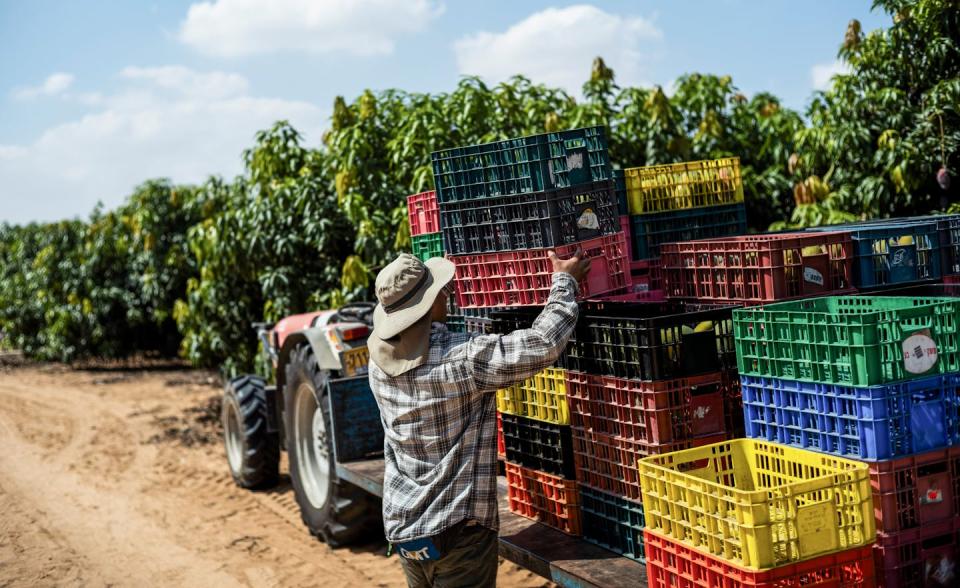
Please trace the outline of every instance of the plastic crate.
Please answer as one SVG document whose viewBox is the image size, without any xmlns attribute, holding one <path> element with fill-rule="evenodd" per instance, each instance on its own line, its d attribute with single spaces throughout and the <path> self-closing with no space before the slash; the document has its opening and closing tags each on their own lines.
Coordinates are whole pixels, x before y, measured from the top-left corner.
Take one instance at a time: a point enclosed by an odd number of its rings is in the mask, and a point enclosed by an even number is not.
<svg viewBox="0 0 960 588">
<path fill-rule="evenodd" d="M 624 170 L 620 169 L 612 169 L 612 175 L 616 197 L 618 205 L 618 215 L 625 216 L 629 215 L 629 207 L 627 197 L 625 175 Z"/>
<path fill-rule="evenodd" d="M 488 318 L 476 317 L 469 317 L 465 317 L 465 330 L 467 333 L 488 334 L 492 332 L 492 320 Z"/>
<path fill-rule="evenodd" d="M 438 151 L 430 154 L 438 200 L 442 204 L 451 202 L 543 191 L 612 179 L 612 170 L 608 155 L 605 129 L 598 126 L 530 136 Z"/>
<path fill-rule="evenodd" d="M 647 527 L 748 569 L 763 569 L 792 563 L 869 544 L 875 540 L 875 525 L 868 467 L 866 463 L 752 439 L 742 439 L 645 458 L 638 463 Z"/>
<path fill-rule="evenodd" d="M 630 271 L 631 275 L 632 289 L 637 292 L 642 291 L 663 291 L 664 288 L 663 283 L 660 262 L 659 258 L 651 258 L 653 259 L 637 260 L 631 261 L 631 267 Z"/>
<path fill-rule="evenodd" d="M 740 374 L 855 386 L 867 386 L 960 371 L 957 330 L 960 319 L 960 299 L 946 298 L 847 296 L 804 300 L 740 309 L 733 312 L 733 324 Z"/>
<path fill-rule="evenodd" d="M 435 191 L 427 191 L 421 193 L 412 195 L 407 198 L 410 233 L 411 237 L 431 233 L 439 233 L 441 229 L 438 206 Z"/>
<path fill-rule="evenodd" d="M 506 454 L 505 443 L 502 426 L 502 417 L 501 413 L 497 412 L 497 455 L 500 457 L 505 458 Z"/>
<path fill-rule="evenodd" d="M 869 465 L 878 532 L 893 533 L 950 519 L 960 516 L 960 447 L 951 447 L 897 459 L 877 462 Z"/>
<path fill-rule="evenodd" d="M 446 203 L 439 209 L 446 251 L 451 255 L 459 255 L 555 247 L 617 233 L 620 229 L 612 183 L 608 181 L 550 191 Z"/>
<path fill-rule="evenodd" d="M 644 562 L 644 518 L 642 502 L 629 501 L 581 484 L 579 488 L 580 495 L 583 539 L 634 560 Z"/>
<path fill-rule="evenodd" d="M 590 300 L 600 302 L 604 301 L 611 302 L 626 302 L 630 303 L 643 302 L 662 302 L 666 300 L 663 290 L 652 290 L 648 291 L 633 291 L 622 293 L 604 294 Z"/>
<path fill-rule="evenodd" d="M 411 237 L 411 244 L 412 252 L 415 256 L 424 261 L 434 257 L 444 257 L 443 238 L 442 233 L 431 233 Z"/>
<path fill-rule="evenodd" d="M 619 497 L 637 501 L 643 499 L 637 466 L 639 460 L 650 455 L 657 455 L 694 447 L 721 442 L 727 439 L 726 434 L 721 434 L 690 439 L 669 444 L 649 444 L 599 432 L 589 428 L 571 424 L 575 468 L 577 481 Z"/>
<path fill-rule="evenodd" d="M 960 518 L 955 518 L 893 534 L 878 534 L 874 552 L 878 588 L 944 588 L 960 586 Z"/>
<path fill-rule="evenodd" d="M 813 228 L 809 231 L 828 230 L 841 230 L 850 232 L 854 244 L 855 258 L 853 282 L 858 289 L 866 289 L 895 284 L 906 284 L 922 281 L 938 280 L 941 276 L 941 239 L 936 220 L 925 221 L 915 220 L 898 222 L 894 219 L 888 223 L 860 223 L 835 227 Z"/>
<path fill-rule="evenodd" d="M 566 396 L 573 424 L 579 427 L 649 445 L 673 443 L 725 432 L 724 401 L 724 378 L 720 372 L 668 380 L 645 382 L 566 371 Z"/>
<path fill-rule="evenodd" d="M 941 254 L 941 273 L 945 281 L 949 278 L 957 279 L 960 274 L 960 215 L 943 215 L 934 217 L 937 224 Z"/>
<path fill-rule="evenodd" d="M 508 388 L 497 390 L 497 407 L 500 412 L 562 425 L 570 425 L 570 418 L 566 398 L 565 369 L 547 368 L 533 376 Z"/>
<path fill-rule="evenodd" d="M 505 455 L 507 460 L 525 467 L 573 480 L 575 470 L 572 449 L 571 431 L 569 425 L 558 425 L 503 413 L 501 413 L 503 435 L 505 444 Z"/>
<path fill-rule="evenodd" d="M 552 265 L 547 256 L 548 249 L 532 250 L 449 257 L 456 266 L 456 282 L 458 305 L 463 309 L 481 307 L 500 307 L 542 305 L 546 303 L 552 284 Z M 580 284 L 578 295 L 581 299 L 627 287 L 629 280 L 629 269 L 624 238 L 622 234 L 617 233 L 572 245 L 564 245 L 553 249 L 560 258 L 568 258 L 581 248 L 584 256 L 593 260 L 589 275 Z"/>
<path fill-rule="evenodd" d="M 743 203 L 720 206 L 715 206 L 645 215 L 635 215 L 630 217 L 630 230 L 633 258 L 638 260 L 659 257 L 662 243 L 743 235 L 747 230 L 746 210 Z"/>
<path fill-rule="evenodd" d="M 448 314 L 446 320 L 446 326 L 448 331 L 456 333 L 463 333 L 467 332 L 466 329 L 465 318 L 461 315 L 454 315 Z"/>
<path fill-rule="evenodd" d="M 746 437 L 746 430 L 740 378 L 736 371 L 731 372 L 724 372 L 725 385 L 724 404 L 724 415 L 726 420 L 725 429 L 730 439 L 742 438 Z"/>
<path fill-rule="evenodd" d="M 647 381 L 669 379 L 719 371 L 736 366 L 736 359 L 731 318 L 733 306 L 704 305 L 674 301 L 652 303 L 590 302 L 582 304 L 574 339 L 567 352 L 567 368 L 580 372 Z"/>
<path fill-rule="evenodd" d="M 952 445 L 960 444 L 960 375 L 950 374 L 897 383 L 860 387 L 741 375 L 745 422 L 747 436 L 836 455 L 866 460 L 887 460 Z"/>
<path fill-rule="evenodd" d="M 668 297 L 697 299 L 703 301 L 730 301 L 758 303 L 852 291 L 853 244 L 849 233 L 824 233 L 788 233 L 735 237 L 663 244 L 660 248 L 662 272 Z"/>
<path fill-rule="evenodd" d="M 634 260 L 632 239 L 630 229 L 630 216 L 619 216 L 620 222 L 620 232 L 624 234 L 627 250 L 627 255 L 630 260 Z"/>
<path fill-rule="evenodd" d="M 576 482 L 526 468 L 508 461 L 505 466 L 508 508 L 512 512 L 548 525 L 570 535 L 579 536 L 581 532 L 581 517 L 579 496 Z"/>
<path fill-rule="evenodd" d="M 761 571 L 754 570 L 739 566 L 702 550 L 693 548 L 660 533 L 648 529 L 644 533 L 647 555 L 647 579 L 649 588 L 873 588 L 875 584 L 875 566 L 872 546 L 866 546 L 817 557 L 810 560 Z"/>
<path fill-rule="evenodd" d="M 744 202 L 744 196 L 740 171 L 739 158 L 734 157 L 714 160 L 699 161 L 625 169 L 626 188 L 630 214 L 635 215 Z"/>
</svg>

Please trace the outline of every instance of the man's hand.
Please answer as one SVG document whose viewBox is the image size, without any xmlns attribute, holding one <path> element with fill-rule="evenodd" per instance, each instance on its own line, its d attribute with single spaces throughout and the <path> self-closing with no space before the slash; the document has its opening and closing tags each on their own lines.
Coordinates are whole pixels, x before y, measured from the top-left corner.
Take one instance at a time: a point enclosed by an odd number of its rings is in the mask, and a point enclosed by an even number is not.
<svg viewBox="0 0 960 588">
<path fill-rule="evenodd" d="M 553 272 L 563 272 L 572 275 L 575 280 L 579 282 L 583 280 L 589 272 L 591 264 L 591 258 L 581 259 L 582 251 L 578 250 L 571 258 L 564 260 L 559 259 L 554 251 L 549 251 L 548 256 L 553 266 Z"/>
</svg>

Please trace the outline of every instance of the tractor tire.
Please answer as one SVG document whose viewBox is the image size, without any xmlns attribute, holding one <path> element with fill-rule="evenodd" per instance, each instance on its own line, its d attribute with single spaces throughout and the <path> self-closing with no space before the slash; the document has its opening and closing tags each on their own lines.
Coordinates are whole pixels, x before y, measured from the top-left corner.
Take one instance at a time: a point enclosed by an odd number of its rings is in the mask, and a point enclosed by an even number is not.
<svg viewBox="0 0 960 588">
<path fill-rule="evenodd" d="M 264 379 L 254 375 L 244 375 L 233 379 L 225 386 L 221 409 L 226 455 L 231 474 L 236 484 L 242 488 L 257 489 L 272 487 L 277 484 L 279 476 L 280 446 L 278 433 L 268 432 L 267 399 Z"/>
<path fill-rule="evenodd" d="M 329 373 L 319 369 L 310 346 L 302 346 L 293 352 L 286 368 L 286 383 L 284 391 L 284 417 L 291 481 L 303 521 L 310 533 L 334 547 L 382 538 L 382 518 L 379 500 L 360 488 L 337 477 L 332 442 L 332 430 L 326 384 Z"/>
</svg>

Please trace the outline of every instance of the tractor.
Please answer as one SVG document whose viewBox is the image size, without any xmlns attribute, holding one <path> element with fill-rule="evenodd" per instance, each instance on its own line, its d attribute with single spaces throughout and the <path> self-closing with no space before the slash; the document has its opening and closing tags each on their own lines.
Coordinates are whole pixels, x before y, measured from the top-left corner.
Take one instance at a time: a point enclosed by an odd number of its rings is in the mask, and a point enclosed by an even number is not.
<svg viewBox="0 0 960 588">
<path fill-rule="evenodd" d="M 289 316 L 274 324 L 256 323 L 252 324 L 273 369 L 273 386 L 258 374 L 235 377 L 226 384 L 222 404 L 225 449 L 230 472 L 237 485 L 247 489 L 265 489 L 278 484 L 281 450 L 288 453 L 290 479 L 303 522 L 312 534 L 334 547 L 383 536 L 380 502 L 376 495 L 338 475 L 338 463 L 382 457 L 383 433 L 378 409 L 367 382 L 368 353 L 366 342 L 371 331 L 374 303 L 353 303 L 342 308 Z"/>
</svg>

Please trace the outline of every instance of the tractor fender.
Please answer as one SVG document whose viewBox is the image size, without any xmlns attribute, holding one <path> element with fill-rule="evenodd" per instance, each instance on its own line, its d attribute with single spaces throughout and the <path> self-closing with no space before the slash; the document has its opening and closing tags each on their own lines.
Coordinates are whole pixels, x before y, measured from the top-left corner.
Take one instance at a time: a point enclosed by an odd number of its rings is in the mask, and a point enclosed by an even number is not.
<svg viewBox="0 0 960 588">
<path fill-rule="evenodd" d="M 294 350 L 301 345 L 306 344 L 310 346 L 320 370 L 341 370 L 339 355 L 334 353 L 327 338 L 325 327 L 312 327 L 292 333 L 285 338 L 277 360 L 275 375 L 276 379 L 275 410 L 277 417 L 277 428 L 280 432 L 282 441 L 285 447 L 283 418 L 286 372 L 286 367 Z"/>
</svg>

